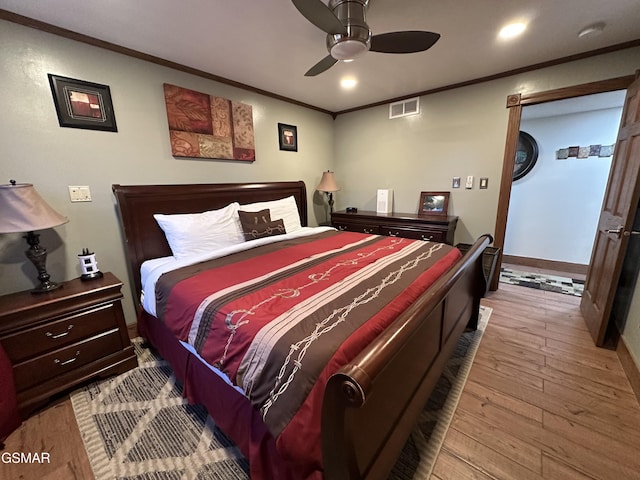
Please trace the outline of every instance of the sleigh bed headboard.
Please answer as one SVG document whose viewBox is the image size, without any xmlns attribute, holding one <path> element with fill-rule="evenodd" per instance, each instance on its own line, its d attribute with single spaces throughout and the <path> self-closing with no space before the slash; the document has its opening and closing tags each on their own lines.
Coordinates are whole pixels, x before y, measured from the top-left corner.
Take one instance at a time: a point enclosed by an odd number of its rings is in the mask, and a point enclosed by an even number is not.
<svg viewBox="0 0 640 480">
<path fill-rule="evenodd" d="M 132 289 L 137 310 L 141 291 L 140 268 L 145 260 L 172 255 L 164 234 L 152 215 L 160 213 L 165 214 L 194 213 L 221 208 L 235 201 L 241 204 L 263 201 L 275 200 L 291 196 L 295 198 L 299 212 L 302 226 L 308 225 L 306 189 L 304 182 L 278 182 L 219 184 L 132 185 L 111 185 L 116 199 L 119 216 L 126 249 L 127 262 Z"/>
</svg>

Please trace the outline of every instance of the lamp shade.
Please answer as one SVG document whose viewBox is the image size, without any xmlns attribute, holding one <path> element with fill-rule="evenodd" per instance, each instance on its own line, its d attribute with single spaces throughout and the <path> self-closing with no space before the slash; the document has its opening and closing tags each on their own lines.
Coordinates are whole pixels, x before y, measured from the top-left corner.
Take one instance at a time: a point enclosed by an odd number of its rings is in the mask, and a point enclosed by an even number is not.
<svg viewBox="0 0 640 480">
<path fill-rule="evenodd" d="M 335 192 L 340 190 L 335 180 L 334 173 L 330 171 L 327 171 L 323 173 L 321 180 L 319 184 L 316 188 L 317 191 L 326 192 Z"/>
<path fill-rule="evenodd" d="M 60 214 L 47 204 L 31 184 L 17 184 L 12 182 L 11 184 L 0 185 L 0 233 L 20 233 L 51 228 L 67 223 L 68 218 Z"/>
</svg>

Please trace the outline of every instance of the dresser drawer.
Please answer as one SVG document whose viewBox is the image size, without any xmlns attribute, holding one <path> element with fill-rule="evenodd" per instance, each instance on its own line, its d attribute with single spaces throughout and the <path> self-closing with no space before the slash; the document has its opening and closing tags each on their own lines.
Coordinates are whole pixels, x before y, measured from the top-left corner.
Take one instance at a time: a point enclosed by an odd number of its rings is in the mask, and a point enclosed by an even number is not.
<svg viewBox="0 0 640 480">
<path fill-rule="evenodd" d="M 446 239 L 446 232 L 437 230 L 415 229 L 404 227 L 398 227 L 380 226 L 380 233 L 384 235 L 429 241 L 444 243 Z"/>
<path fill-rule="evenodd" d="M 120 351 L 123 347 L 118 329 L 117 328 L 99 335 L 95 336 L 54 351 L 14 365 L 14 369 L 16 388 L 18 392 L 89 363 L 113 353 Z"/>
<path fill-rule="evenodd" d="M 372 224 L 348 223 L 337 222 L 333 222 L 333 226 L 337 229 L 341 231 L 347 231 L 363 233 L 368 234 L 379 234 L 379 226 Z"/>
<path fill-rule="evenodd" d="M 23 330 L 18 333 L 4 336 L 0 341 L 7 354 L 14 364 L 35 356 L 43 354 L 97 334 L 117 327 L 116 307 L 120 304 L 109 303 L 104 305 L 61 318 L 33 328 Z"/>
</svg>

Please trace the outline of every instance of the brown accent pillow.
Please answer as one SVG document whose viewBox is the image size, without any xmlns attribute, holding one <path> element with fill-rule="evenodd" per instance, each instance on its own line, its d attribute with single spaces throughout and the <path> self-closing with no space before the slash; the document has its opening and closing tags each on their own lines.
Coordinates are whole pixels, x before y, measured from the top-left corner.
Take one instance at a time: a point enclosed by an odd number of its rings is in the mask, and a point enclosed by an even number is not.
<svg viewBox="0 0 640 480">
<path fill-rule="evenodd" d="M 283 219 L 271 221 L 269 208 L 256 212 L 239 211 L 238 213 L 242 227 L 243 233 L 245 240 L 251 240 L 265 237 L 286 234 Z"/>
<path fill-rule="evenodd" d="M 250 212 L 239 210 L 238 213 L 243 230 L 245 230 L 245 225 L 249 226 L 253 226 L 262 223 L 267 223 L 271 221 L 270 213 L 270 209 L 263 209 L 263 210 L 252 212 Z"/>
<path fill-rule="evenodd" d="M 285 234 L 286 232 L 284 224 L 283 219 L 279 219 L 270 222 L 254 225 L 248 230 L 243 228 L 243 233 L 245 237 L 245 240 L 251 240 L 260 238 Z"/>
</svg>

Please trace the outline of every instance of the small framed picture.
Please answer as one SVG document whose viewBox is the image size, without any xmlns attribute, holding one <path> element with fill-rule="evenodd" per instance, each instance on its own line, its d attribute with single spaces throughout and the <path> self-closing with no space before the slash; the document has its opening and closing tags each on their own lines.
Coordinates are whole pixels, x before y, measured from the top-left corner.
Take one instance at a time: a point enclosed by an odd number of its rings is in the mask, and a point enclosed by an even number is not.
<svg viewBox="0 0 640 480">
<path fill-rule="evenodd" d="M 48 74 L 49 81 L 60 126 L 65 127 L 108 131 L 117 132 L 116 121 L 109 86 Z"/>
<path fill-rule="evenodd" d="M 569 154 L 569 148 L 561 148 L 557 150 L 556 154 L 556 158 L 559 160 L 563 160 L 568 158 Z"/>
<path fill-rule="evenodd" d="M 589 157 L 590 147 L 579 147 L 577 158 L 582 159 L 588 158 Z"/>
<path fill-rule="evenodd" d="M 298 151 L 297 131 L 297 127 L 292 125 L 282 124 L 284 123 L 278 123 L 278 128 L 279 146 L 280 150 L 291 151 Z"/>
<path fill-rule="evenodd" d="M 452 188 L 460 188 L 460 177 L 453 177 L 452 186 Z"/>
<path fill-rule="evenodd" d="M 450 192 L 421 192 L 419 207 L 419 214 L 430 215 L 448 215 L 448 207 Z"/>
<path fill-rule="evenodd" d="M 612 156 L 614 151 L 614 145 L 602 145 L 598 156 L 601 157 L 605 157 Z"/>
<path fill-rule="evenodd" d="M 487 189 L 488 187 L 488 181 L 489 181 L 488 177 L 481 177 L 479 181 L 479 189 Z"/>
</svg>

